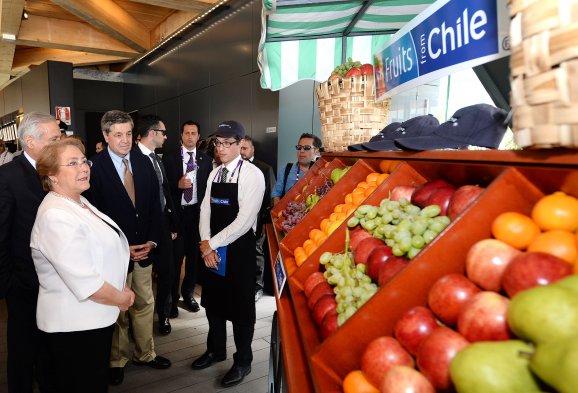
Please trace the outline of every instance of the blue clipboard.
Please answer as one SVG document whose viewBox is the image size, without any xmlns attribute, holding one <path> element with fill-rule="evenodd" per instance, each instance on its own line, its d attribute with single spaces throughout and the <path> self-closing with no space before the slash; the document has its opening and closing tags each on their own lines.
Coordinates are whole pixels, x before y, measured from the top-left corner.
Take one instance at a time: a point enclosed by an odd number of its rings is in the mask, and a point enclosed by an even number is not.
<svg viewBox="0 0 578 393">
<path fill-rule="evenodd" d="M 216 249 L 217 254 L 220 260 L 221 261 L 217 263 L 217 269 L 209 269 L 210 271 L 223 277 L 225 276 L 226 272 L 226 264 L 227 250 L 227 246 L 223 246 Z"/>
</svg>

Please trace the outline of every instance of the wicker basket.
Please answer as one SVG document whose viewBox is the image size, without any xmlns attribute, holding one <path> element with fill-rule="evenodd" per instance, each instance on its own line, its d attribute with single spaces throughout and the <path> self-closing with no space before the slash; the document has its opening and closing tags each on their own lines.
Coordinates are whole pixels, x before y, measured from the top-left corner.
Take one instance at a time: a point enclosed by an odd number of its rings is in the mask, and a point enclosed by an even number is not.
<svg viewBox="0 0 578 393">
<path fill-rule="evenodd" d="M 522 147 L 541 148 L 566 147 L 578 147 L 578 0 L 550 0 L 546 1 L 532 0 L 510 0 L 511 32 L 511 71 L 512 83 L 511 102 L 514 113 L 513 121 L 515 142 Z"/>
<path fill-rule="evenodd" d="M 365 75 L 327 81 L 317 86 L 316 90 L 319 106 L 323 144 L 326 151 L 346 151 L 348 146 L 352 144 L 367 142 L 371 137 L 379 132 L 388 124 L 390 99 L 375 103 L 374 75 Z"/>
</svg>

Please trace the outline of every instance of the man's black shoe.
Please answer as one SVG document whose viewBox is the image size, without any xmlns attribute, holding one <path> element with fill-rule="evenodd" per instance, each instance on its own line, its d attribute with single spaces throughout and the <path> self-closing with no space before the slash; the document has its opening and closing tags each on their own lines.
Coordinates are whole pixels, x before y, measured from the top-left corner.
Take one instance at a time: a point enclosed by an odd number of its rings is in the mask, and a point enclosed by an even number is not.
<svg viewBox="0 0 578 393">
<path fill-rule="evenodd" d="M 183 302 L 185 306 L 185 308 L 192 312 L 197 312 L 201 309 L 200 308 L 198 304 L 192 295 L 190 296 L 183 296 Z"/>
<path fill-rule="evenodd" d="M 226 356 L 218 357 L 217 357 L 211 352 L 206 352 L 198 358 L 193 362 L 191 367 L 196 370 L 199 370 L 207 368 L 216 362 L 220 362 L 226 360 Z"/>
<path fill-rule="evenodd" d="M 171 361 L 168 359 L 161 356 L 157 356 L 152 360 L 148 362 L 142 362 L 134 360 L 133 359 L 133 364 L 134 364 L 138 366 L 147 366 L 156 369 L 167 369 L 172 366 L 171 365 Z"/>
<path fill-rule="evenodd" d="M 229 387 L 237 385 L 242 382 L 245 376 L 251 372 L 251 366 L 241 366 L 233 364 L 232 368 L 227 372 L 221 381 L 222 387 Z"/>
<path fill-rule="evenodd" d="M 259 290 L 257 290 L 255 294 L 255 302 L 258 302 L 259 300 L 263 295 L 263 290 L 261 289 Z"/>
<path fill-rule="evenodd" d="M 171 319 L 177 318 L 179 314 L 178 307 L 174 306 L 173 308 L 172 306 L 169 314 L 169 318 L 173 318 Z"/>
<path fill-rule="evenodd" d="M 121 385 L 124 379 L 124 367 L 112 367 L 110 368 L 109 369 L 109 384 L 112 385 Z"/>
<path fill-rule="evenodd" d="M 170 323 L 169 318 L 159 318 L 159 333 L 162 335 L 167 335 L 171 333 L 172 328 Z"/>
</svg>

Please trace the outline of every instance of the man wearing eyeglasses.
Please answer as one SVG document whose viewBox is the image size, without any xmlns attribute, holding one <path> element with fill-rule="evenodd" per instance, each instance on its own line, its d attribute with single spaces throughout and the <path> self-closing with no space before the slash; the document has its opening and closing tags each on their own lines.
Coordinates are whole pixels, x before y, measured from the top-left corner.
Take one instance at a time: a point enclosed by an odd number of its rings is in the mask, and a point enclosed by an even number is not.
<svg viewBox="0 0 578 393">
<path fill-rule="evenodd" d="M 322 144 L 321 140 L 315 135 L 308 133 L 304 133 L 300 136 L 298 144 L 295 147 L 297 151 L 297 163 L 289 163 L 284 167 L 280 167 L 278 171 L 277 182 L 271 194 L 272 201 L 274 206 L 278 203 L 283 196 L 295 185 L 300 178 L 302 178 L 319 156 L 319 154 Z"/>
<path fill-rule="evenodd" d="M 213 170 L 210 175 L 205 197 L 201 206 L 200 229 L 201 238 L 200 251 L 205 264 L 201 305 L 205 307 L 209 326 L 206 352 L 192 363 L 192 368 L 197 370 L 206 368 L 226 359 L 226 320 L 232 321 L 236 352 L 233 356 L 234 362 L 232 368 L 226 373 L 221 382 L 223 387 L 229 387 L 241 383 L 246 375 L 251 372 L 252 353 L 251 344 L 253 338 L 255 319 L 255 304 L 256 238 L 255 234 L 257 219 L 265 190 L 265 182 L 262 172 L 251 163 L 242 159 L 240 152 L 240 140 L 246 135 L 242 125 L 235 121 L 226 121 L 218 125 L 215 144 L 222 164 Z"/>
<path fill-rule="evenodd" d="M 41 392 L 45 391 L 45 377 L 50 374 L 41 358 L 40 332 L 37 327 L 36 320 L 37 301 L 39 286 L 38 280 L 31 254 L 30 239 L 38 208 L 45 195 L 36 168 L 36 161 L 44 147 L 60 139 L 61 135 L 57 122 L 52 115 L 38 112 L 31 112 L 24 115 L 18 129 L 18 137 L 24 152 L 21 157 L 0 167 L 0 298 L 5 298 L 8 311 L 7 332 L 7 345 L 0 343 L 1 348 L 7 348 L 7 370 L 8 392 L 33 392 L 35 375 Z"/>
<path fill-rule="evenodd" d="M 115 326 L 111 351 L 109 383 L 117 386 L 123 382 L 125 365 L 132 358 L 133 364 L 158 369 L 165 369 L 171 366 L 170 360 L 155 354 L 153 336 L 154 300 L 152 285 L 152 263 L 151 252 L 159 243 L 162 218 L 159 185 L 158 179 L 150 160 L 137 149 L 133 150 L 133 119 L 126 113 L 115 109 L 105 113 L 101 120 L 101 128 L 108 148 L 94 157 L 89 189 L 86 194 L 92 204 L 115 221 L 127 237 L 130 253 L 129 273 L 127 277 L 127 285 L 135 294 L 135 301 L 128 311 L 121 312 Z M 131 357 L 129 342 L 129 313 L 135 346 Z"/>
<path fill-rule="evenodd" d="M 145 115 L 140 117 L 138 124 L 138 133 L 141 137 L 138 148 L 134 150 L 135 154 L 139 151 L 149 159 L 157 176 L 159 186 L 162 215 L 161 235 L 159 247 L 155 249 L 153 266 L 157 275 L 156 310 L 158 317 L 158 330 L 161 335 L 169 335 L 172 329 L 169 319 L 172 301 L 171 296 L 171 287 L 175 273 L 174 268 L 173 243 L 177 236 L 179 222 L 169 187 L 166 172 L 159 156 L 156 155 L 155 150 L 161 148 L 167 139 L 167 132 L 165 124 L 159 116 L 153 115 Z"/>
</svg>

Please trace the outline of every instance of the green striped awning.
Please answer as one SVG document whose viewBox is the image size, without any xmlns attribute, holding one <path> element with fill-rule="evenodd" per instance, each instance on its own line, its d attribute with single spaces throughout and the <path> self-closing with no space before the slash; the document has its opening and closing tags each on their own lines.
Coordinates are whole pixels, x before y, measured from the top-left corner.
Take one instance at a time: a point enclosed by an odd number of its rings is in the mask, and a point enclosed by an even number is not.
<svg viewBox="0 0 578 393">
<path fill-rule="evenodd" d="M 263 0 L 262 31 L 258 60 L 261 71 L 261 87 L 273 90 L 278 90 L 303 79 L 326 80 L 335 66 L 350 57 L 363 63 L 371 62 L 372 55 L 383 48 L 389 41 L 389 37 L 436 0 L 339 0 L 335 1 L 321 0 Z"/>
</svg>

